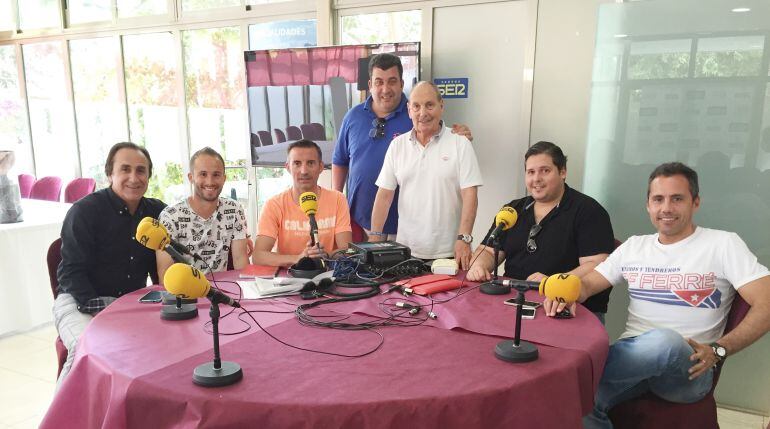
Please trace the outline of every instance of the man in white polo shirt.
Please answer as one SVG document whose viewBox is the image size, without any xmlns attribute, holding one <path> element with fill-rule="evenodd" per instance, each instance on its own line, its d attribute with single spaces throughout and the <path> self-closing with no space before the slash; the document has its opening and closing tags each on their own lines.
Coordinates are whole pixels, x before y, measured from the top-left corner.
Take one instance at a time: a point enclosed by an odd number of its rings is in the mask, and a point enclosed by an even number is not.
<svg viewBox="0 0 770 429">
<path fill-rule="evenodd" d="M 423 259 L 432 259 L 454 257 L 462 269 L 467 269 L 471 255 L 472 230 L 477 208 L 477 187 L 482 185 L 482 179 L 473 147 L 467 138 L 453 133 L 442 124 L 443 102 L 436 86 L 428 82 L 420 82 L 412 89 L 407 108 L 414 127 L 410 133 L 400 135 L 393 140 L 386 154 L 382 169 L 376 183 L 379 188 L 374 203 L 371 224 L 370 241 L 381 241 L 383 227 L 397 187 L 399 187 L 397 241 L 411 248 L 412 256 Z"/>
</svg>

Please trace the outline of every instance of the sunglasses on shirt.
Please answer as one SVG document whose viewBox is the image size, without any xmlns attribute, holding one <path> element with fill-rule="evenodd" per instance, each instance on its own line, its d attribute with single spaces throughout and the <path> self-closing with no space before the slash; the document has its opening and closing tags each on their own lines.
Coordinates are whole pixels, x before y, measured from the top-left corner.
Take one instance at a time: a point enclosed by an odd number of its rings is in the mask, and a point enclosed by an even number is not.
<svg viewBox="0 0 770 429">
<path fill-rule="evenodd" d="M 530 253 L 534 253 L 538 247 L 535 238 L 542 229 L 542 226 L 539 224 L 534 224 L 531 228 L 529 232 L 527 244 L 527 251 Z"/>
<path fill-rule="evenodd" d="M 385 136 L 385 126 L 386 120 L 383 118 L 375 118 L 372 122 L 372 128 L 369 132 L 369 137 L 374 138 L 381 138 Z"/>
</svg>

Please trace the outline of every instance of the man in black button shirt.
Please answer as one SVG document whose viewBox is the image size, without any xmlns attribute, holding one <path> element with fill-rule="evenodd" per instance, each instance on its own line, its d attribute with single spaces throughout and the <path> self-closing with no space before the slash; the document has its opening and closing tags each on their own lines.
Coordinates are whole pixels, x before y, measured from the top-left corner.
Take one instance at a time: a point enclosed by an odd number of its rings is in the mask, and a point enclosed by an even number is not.
<svg viewBox="0 0 770 429">
<path fill-rule="evenodd" d="M 560 148 L 553 143 L 541 141 L 530 147 L 525 156 L 525 183 L 530 196 L 514 200 L 505 205 L 513 207 L 518 215 L 518 220 L 514 226 L 500 235 L 501 250 L 500 260 L 505 262 L 505 277 L 538 281 L 551 274 L 567 272 L 581 276 L 591 271 L 599 263 L 605 260 L 614 248 L 614 237 L 608 213 L 598 202 L 566 185 L 566 157 Z M 476 252 L 479 256 L 468 272 L 467 279 L 473 281 L 489 281 L 494 263 L 493 243 L 487 241 L 494 224 Z M 584 305 L 604 322 L 610 290 L 608 289 L 586 301 Z"/>
<path fill-rule="evenodd" d="M 123 142 L 112 146 L 105 165 L 105 171 L 111 186 L 84 197 L 74 204 L 67 213 L 61 231 L 62 247 L 61 252 L 62 260 L 58 268 L 59 293 L 54 306 L 54 318 L 59 335 L 68 351 L 68 357 L 57 382 L 57 387 L 68 374 L 75 355 L 75 348 L 81 334 L 94 315 L 103 309 L 119 296 L 145 287 L 148 273 L 157 278 L 155 252 L 143 246 L 135 240 L 136 226 L 146 216 L 157 218 L 165 205 L 162 201 L 144 197 L 152 171 L 152 163 L 148 150 L 133 143 Z"/>
</svg>

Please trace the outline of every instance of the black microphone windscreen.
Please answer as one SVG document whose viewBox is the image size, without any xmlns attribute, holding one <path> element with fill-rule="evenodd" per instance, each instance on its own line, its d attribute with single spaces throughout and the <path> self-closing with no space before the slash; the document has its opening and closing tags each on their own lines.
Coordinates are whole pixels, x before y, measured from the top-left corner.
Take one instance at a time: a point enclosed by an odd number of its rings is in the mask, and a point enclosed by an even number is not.
<svg viewBox="0 0 770 429">
<path fill-rule="evenodd" d="M 319 268 L 317 261 L 311 258 L 307 257 L 303 257 L 295 264 L 293 268 L 300 270 L 313 270 Z"/>
<path fill-rule="evenodd" d="M 331 288 L 335 281 L 330 278 L 323 278 L 325 279 L 321 279 L 318 285 L 318 289 L 322 291 L 326 290 L 330 288 Z"/>
</svg>

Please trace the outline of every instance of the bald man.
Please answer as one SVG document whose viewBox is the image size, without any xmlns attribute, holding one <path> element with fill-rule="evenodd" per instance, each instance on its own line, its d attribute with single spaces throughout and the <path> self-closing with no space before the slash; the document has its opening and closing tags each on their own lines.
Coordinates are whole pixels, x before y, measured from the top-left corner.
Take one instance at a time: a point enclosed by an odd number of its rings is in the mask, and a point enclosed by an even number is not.
<svg viewBox="0 0 770 429">
<path fill-rule="evenodd" d="M 382 169 L 376 182 L 378 188 L 372 213 L 370 241 L 381 241 L 383 237 L 383 227 L 397 187 L 399 187 L 397 241 L 409 247 L 414 257 L 429 260 L 454 257 L 462 269 L 467 269 L 471 254 L 472 230 L 478 204 L 477 188 L 483 184 L 481 175 L 473 148 L 468 139 L 451 132 L 442 121 L 444 106 L 440 93 L 434 84 L 420 81 L 413 89 L 409 97 L 408 111 L 413 127 L 410 132 L 396 137 L 391 143 L 386 154 Z"/>
</svg>

